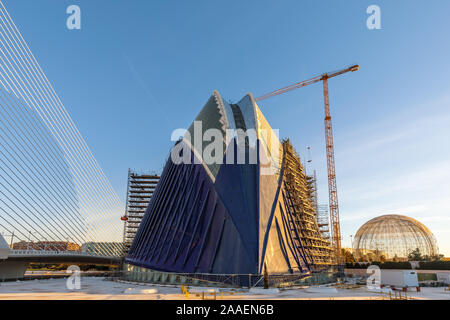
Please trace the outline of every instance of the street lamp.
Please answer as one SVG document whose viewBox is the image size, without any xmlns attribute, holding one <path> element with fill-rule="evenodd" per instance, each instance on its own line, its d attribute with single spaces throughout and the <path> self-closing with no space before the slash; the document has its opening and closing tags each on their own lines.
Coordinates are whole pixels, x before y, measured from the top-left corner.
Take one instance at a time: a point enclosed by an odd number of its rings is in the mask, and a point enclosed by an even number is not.
<svg viewBox="0 0 450 320">
<path fill-rule="evenodd" d="M 13 248 L 13 244 L 14 234 L 14 230 L 11 235 L 11 238 L 10 247 Z"/>
<path fill-rule="evenodd" d="M 31 240 L 31 235 L 35 233 L 36 232 L 29 231 L 29 234 L 27 246 L 27 251 L 29 251 L 29 248 Z"/>
<path fill-rule="evenodd" d="M 352 251 L 353 253 L 353 235 L 350 235 L 351 241 L 351 245 Z"/>
</svg>

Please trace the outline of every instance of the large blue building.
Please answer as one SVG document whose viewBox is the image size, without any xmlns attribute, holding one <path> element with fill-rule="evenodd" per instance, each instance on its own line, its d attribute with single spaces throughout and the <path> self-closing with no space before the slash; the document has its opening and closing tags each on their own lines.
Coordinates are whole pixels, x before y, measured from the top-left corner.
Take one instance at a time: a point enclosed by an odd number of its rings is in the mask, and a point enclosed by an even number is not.
<svg viewBox="0 0 450 320">
<path fill-rule="evenodd" d="M 249 94 L 236 104 L 229 104 L 215 91 L 184 136 L 174 146 L 145 214 L 126 259 L 126 263 L 148 269 L 165 272 L 228 274 L 261 274 L 265 267 L 271 273 L 306 273 L 330 264 L 331 251 L 326 240 L 321 237 L 309 192 L 304 170 L 289 141 L 280 142 L 255 102 L 253 96 Z M 210 144 L 220 138 L 220 147 L 211 152 Z M 211 162 L 211 157 L 217 160 Z"/>
</svg>

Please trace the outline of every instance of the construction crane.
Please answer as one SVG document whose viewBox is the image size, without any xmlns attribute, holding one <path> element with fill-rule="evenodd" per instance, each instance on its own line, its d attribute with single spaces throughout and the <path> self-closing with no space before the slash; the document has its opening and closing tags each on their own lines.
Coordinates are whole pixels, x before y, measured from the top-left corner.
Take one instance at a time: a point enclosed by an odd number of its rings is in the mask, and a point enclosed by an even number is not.
<svg viewBox="0 0 450 320">
<path fill-rule="evenodd" d="M 261 101 L 278 95 L 322 81 L 323 85 L 325 116 L 324 122 L 325 124 L 326 151 L 327 157 L 328 180 L 329 198 L 330 218 L 331 232 L 331 241 L 332 245 L 336 251 L 336 259 L 339 264 L 341 261 L 341 238 L 338 201 L 336 179 L 333 138 L 332 129 L 332 125 L 329 102 L 328 85 L 328 79 L 350 72 L 359 71 L 359 65 L 353 65 L 353 66 L 337 71 L 320 75 L 305 81 L 299 82 L 294 84 L 274 91 L 257 98 L 256 101 Z"/>
</svg>

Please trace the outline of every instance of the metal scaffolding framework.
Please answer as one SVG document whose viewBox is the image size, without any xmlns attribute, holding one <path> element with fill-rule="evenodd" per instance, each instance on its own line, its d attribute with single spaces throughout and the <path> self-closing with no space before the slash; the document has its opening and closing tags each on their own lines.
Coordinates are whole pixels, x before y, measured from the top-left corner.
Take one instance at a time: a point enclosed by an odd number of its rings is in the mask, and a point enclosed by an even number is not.
<svg viewBox="0 0 450 320">
<path fill-rule="evenodd" d="M 313 175 L 307 175 L 306 178 L 307 183 L 308 187 L 307 192 L 309 198 L 314 209 L 316 214 L 317 214 L 318 210 L 318 203 L 317 186 L 317 182 L 316 173 L 314 170 Z"/>
<path fill-rule="evenodd" d="M 319 205 L 318 201 L 317 186 L 317 180 L 316 171 L 314 170 L 312 175 L 307 175 L 306 180 L 308 188 L 307 189 L 307 193 L 311 203 L 314 209 L 315 215 L 320 232 L 322 236 L 325 240 L 329 242 L 331 241 L 330 236 L 330 227 L 329 220 L 328 205 L 324 204 Z M 311 162 L 310 160 L 307 162 Z"/>
<path fill-rule="evenodd" d="M 354 72 L 359 70 L 359 65 L 354 65 L 338 71 L 323 74 L 307 80 L 299 82 L 271 92 L 257 98 L 256 101 L 260 101 L 300 88 L 322 81 L 323 85 L 324 104 L 325 116 L 324 122 L 325 126 L 326 153 L 327 157 L 328 182 L 329 196 L 330 222 L 331 230 L 331 240 L 334 248 L 337 261 L 341 263 L 341 237 L 339 217 L 339 210 L 337 190 L 334 150 L 331 115 L 330 110 L 328 86 L 328 79 L 330 79 L 348 72 Z"/>
<path fill-rule="evenodd" d="M 128 183 L 127 194 L 126 211 L 125 216 L 121 219 L 125 221 L 124 236 L 124 246 L 125 254 L 128 253 L 135 236 L 146 210 L 155 189 L 159 181 L 160 176 L 156 174 L 143 173 L 139 173 L 130 169 L 128 172 Z"/>
<path fill-rule="evenodd" d="M 323 238 L 327 240 L 328 241 L 330 241 L 330 229 L 329 220 L 328 205 L 327 205 L 321 204 L 323 205 L 318 205 L 317 218 L 319 228 Z"/>
<path fill-rule="evenodd" d="M 311 183 L 311 179 L 308 180 L 298 155 L 292 146 L 288 139 L 283 142 L 285 154 L 284 179 L 287 190 L 291 200 L 290 203 L 295 214 L 294 219 L 296 229 L 300 231 L 298 235 L 299 239 L 299 245 L 304 248 L 308 259 L 308 263 L 316 268 L 320 268 L 331 265 L 333 262 L 332 249 L 329 242 L 323 238 L 319 226 L 313 202 L 311 200 L 311 195 L 316 192 L 310 188 L 315 183 Z"/>
</svg>

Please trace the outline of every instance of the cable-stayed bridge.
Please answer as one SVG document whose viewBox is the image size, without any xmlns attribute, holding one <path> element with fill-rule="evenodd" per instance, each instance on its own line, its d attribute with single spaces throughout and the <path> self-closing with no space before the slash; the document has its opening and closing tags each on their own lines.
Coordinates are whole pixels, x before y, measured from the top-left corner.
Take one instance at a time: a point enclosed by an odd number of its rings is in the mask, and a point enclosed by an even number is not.
<svg viewBox="0 0 450 320">
<path fill-rule="evenodd" d="M 124 211 L 124 207 L 120 200 L 39 64 L 2 2 L 0 0 L 0 233 L 11 248 L 17 250 L 12 252 L 11 256 L 29 253 L 36 255 L 43 250 L 47 257 L 52 252 L 61 257 L 61 252 L 100 257 L 119 257 L 122 253 L 123 227 L 120 218 Z"/>
</svg>

